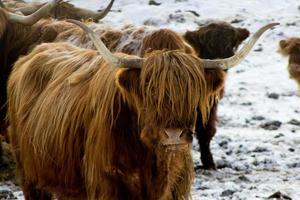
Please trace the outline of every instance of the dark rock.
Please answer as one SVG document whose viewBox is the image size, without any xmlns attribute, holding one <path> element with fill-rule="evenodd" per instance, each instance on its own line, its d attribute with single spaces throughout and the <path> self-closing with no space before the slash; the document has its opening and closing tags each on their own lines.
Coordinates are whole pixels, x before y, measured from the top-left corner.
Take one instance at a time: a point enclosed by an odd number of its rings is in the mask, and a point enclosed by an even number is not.
<svg viewBox="0 0 300 200">
<path fill-rule="evenodd" d="M 222 197 L 231 196 L 236 192 L 236 191 L 228 189 L 226 190 L 224 190 L 221 194 Z"/>
<path fill-rule="evenodd" d="M 219 146 L 222 147 L 227 146 L 228 145 L 228 141 L 226 140 L 221 140 L 223 141 L 219 142 Z"/>
<path fill-rule="evenodd" d="M 196 16 L 197 17 L 199 17 L 201 15 L 196 12 L 197 11 L 191 10 L 187 10 L 187 12 L 189 12 Z"/>
<path fill-rule="evenodd" d="M 254 116 L 253 115 L 252 120 L 255 120 L 260 121 L 265 120 L 265 117 L 261 116 Z"/>
<path fill-rule="evenodd" d="M 275 193 L 268 197 L 268 199 L 274 199 L 274 198 L 278 200 L 292 200 L 292 198 L 284 194 L 283 194 L 279 191 Z"/>
<path fill-rule="evenodd" d="M 282 133 L 280 133 L 275 136 L 274 137 L 274 138 L 278 138 L 286 136 Z"/>
<path fill-rule="evenodd" d="M 286 26 L 296 26 L 297 25 L 296 22 L 292 22 L 290 23 L 286 23 Z"/>
<path fill-rule="evenodd" d="M 288 166 L 286 167 L 291 168 L 299 168 L 300 167 L 300 163 L 290 163 L 286 165 Z"/>
<path fill-rule="evenodd" d="M 232 24 L 237 23 L 243 22 L 245 20 L 241 19 L 235 19 L 231 21 Z"/>
<path fill-rule="evenodd" d="M 170 14 L 169 17 L 168 22 L 175 21 L 179 23 L 185 23 L 186 21 L 186 20 L 182 14 L 181 13 L 177 13 L 175 14 Z"/>
<path fill-rule="evenodd" d="M 267 94 L 267 97 L 273 99 L 279 99 L 279 94 L 272 92 L 274 93 L 271 93 Z"/>
<path fill-rule="evenodd" d="M 300 126 L 300 121 L 293 119 L 292 120 L 287 123 L 289 124 L 297 126 Z"/>
<path fill-rule="evenodd" d="M 238 177 L 238 180 L 245 182 L 250 182 L 250 180 L 244 175 L 242 175 Z"/>
<path fill-rule="evenodd" d="M 261 47 L 259 47 L 255 49 L 252 51 L 258 52 L 262 52 L 263 50 L 263 48 Z"/>
<path fill-rule="evenodd" d="M 282 122 L 278 121 L 274 120 L 276 121 L 271 121 L 261 124 L 260 127 L 266 130 L 270 130 L 270 131 L 274 130 L 278 130 L 282 124 Z"/>
<path fill-rule="evenodd" d="M 251 106 L 252 104 L 252 102 L 244 102 L 240 105 L 247 106 Z"/>
<path fill-rule="evenodd" d="M 158 25 L 160 22 L 156 20 L 152 19 L 149 19 L 145 21 L 144 22 L 143 24 L 147 26 L 158 26 Z"/>
<path fill-rule="evenodd" d="M 232 164 L 228 161 L 224 160 L 217 160 L 216 163 L 218 169 L 228 168 L 232 168 Z"/>
<path fill-rule="evenodd" d="M 280 36 L 284 36 L 284 33 L 282 32 L 280 32 L 276 35 Z"/>
<path fill-rule="evenodd" d="M 292 148 L 287 149 L 291 152 L 295 152 L 295 150 L 296 149 Z"/>
<path fill-rule="evenodd" d="M 0 198 L 1 200 L 4 199 L 2 200 L 6 199 L 13 200 L 13 199 L 17 199 L 14 195 L 12 191 L 8 190 L 0 190 Z"/>
<path fill-rule="evenodd" d="M 159 3 L 153 0 L 150 0 L 148 4 L 151 5 L 158 6 L 162 4 L 160 3 Z"/>
<path fill-rule="evenodd" d="M 260 153 L 264 152 L 268 152 L 269 150 L 267 148 L 261 147 L 257 147 L 252 151 L 255 152 Z"/>
<path fill-rule="evenodd" d="M 245 72 L 245 70 L 243 69 L 238 69 L 240 70 L 236 70 L 236 72 L 237 74 Z"/>
</svg>

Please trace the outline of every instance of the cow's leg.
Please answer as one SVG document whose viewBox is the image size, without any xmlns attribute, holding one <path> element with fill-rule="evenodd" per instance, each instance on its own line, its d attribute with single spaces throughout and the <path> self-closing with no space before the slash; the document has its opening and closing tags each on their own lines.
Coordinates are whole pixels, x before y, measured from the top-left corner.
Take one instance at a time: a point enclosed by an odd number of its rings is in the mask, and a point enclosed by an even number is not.
<svg viewBox="0 0 300 200">
<path fill-rule="evenodd" d="M 26 180 L 24 170 L 22 164 L 22 163 L 20 160 L 20 152 L 17 150 L 15 150 L 16 169 L 17 176 L 22 187 L 23 192 L 25 199 L 26 200 L 51 200 L 52 198 L 51 194 L 50 194 L 44 190 L 37 188 L 35 183 L 34 183 L 30 181 Z"/>
<path fill-rule="evenodd" d="M 202 118 L 200 112 L 199 112 L 196 125 L 196 137 L 197 137 L 200 148 L 200 152 L 201 154 L 200 158 L 202 162 L 202 167 L 200 168 L 207 169 L 216 169 L 216 168 L 210 148 L 210 143 L 216 132 L 217 109 L 217 103 L 214 103 L 214 104 L 211 109 L 209 118 L 206 124 L 204 125 L 203 126 Z"/>
<path fill-rule="evenodd" d="M 24 184 L 23 187 L 23 191 L 25 199 L 26 200 L 51 200 L 51 194 L 50 194 L 43 190 L 39 189 L 36 188 L 35 185 L 31 184 Z"/>
</svg>

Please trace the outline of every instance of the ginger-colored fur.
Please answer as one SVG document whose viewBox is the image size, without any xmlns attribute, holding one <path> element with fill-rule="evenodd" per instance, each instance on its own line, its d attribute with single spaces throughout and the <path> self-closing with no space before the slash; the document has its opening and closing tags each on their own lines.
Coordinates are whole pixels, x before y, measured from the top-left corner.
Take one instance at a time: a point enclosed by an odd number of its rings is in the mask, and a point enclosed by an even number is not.
<svg viewBox="0 0 300 200">
<path fill-rule="evenodd" d="M 18 60 L 11 75 L 8 85 L 9 120 L 11 125 L 10 134 L 25 197 L 31 197 L 35 190 L 54 193 L 60 198 L 113 200 L 114 199 L 147 199 L 151 200 L 188 199 L 193 177 L 193 170 L 191 156 L 191 144 L 174 148 L 170 148 L 162 145 L 160 131 L 165 128 L 180 128 L 189 131 L 194 127 L 196 119 L 196 109 L 200 107 L 202 113 L 207 113 L 208 103 L 212 90 L 211 82 L 207 82 L 201 62 L 196 56 L 179 51 L 172 51 L 164 50 L 151 52 L 145 55 L 145 61 L 142 69 L 119 69 L 111 67 L 94 51 L 75 47 L 66 43 L 40 44 L 28 55 Z M 125 54 L 116 54 L 123 57 Z"/>
<path fill-rule="evenodd" d="M 281 40 L 279 44 L 279 49 L 281 54 L 285 56 L 289 56 L 288 73 L 289 71 L 290 78 L 294 79 L 297 83 L 299 88 L 299 93 L 300 91 L 300 38 L 290 38 L 287 40 Z"/>
</svg>

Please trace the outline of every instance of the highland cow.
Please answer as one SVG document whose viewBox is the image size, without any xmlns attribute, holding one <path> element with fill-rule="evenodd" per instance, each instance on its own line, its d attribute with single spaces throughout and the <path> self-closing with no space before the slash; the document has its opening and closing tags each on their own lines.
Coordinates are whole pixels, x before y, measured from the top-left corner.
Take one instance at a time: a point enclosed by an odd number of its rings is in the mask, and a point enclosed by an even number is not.
<svg viewBox="0 0 300 200">
<path fill-rule="evenodd" d="M 227 23 L 223 22 L 217 23 L 211 23 L 207 25 L 201 26 L 198 30 L 194 31 L 187 31 L 183 36 L 186 41 L 193 47 L 197 54 L 199 58 L 205 59 L 209 59 L 226 58 L 233 56 L 235 52 L 238 48 L 241 43 L 249 36 L 249 30 L 242 28 L 236 28 Z M 218 101 L 223 97 L 224 93 L 224 87 L 217 96 L 219 96 L 213 100 L 213 104 L 211 108 L 209 117 L 207 123 L 205 124 L 202 123 L 201 115 L 200 114 L 197 120 L 196 129 L 195 133 L 198 140 L 201 155 L 200 158 L 202 162 L 201 168 L 206 169 L 216 169 L 216 168 L 210 148 L 210 143 L 216 132 L 217 112 Z"/>
<path fill-rule="evenodd" d="M 155 50 L 170 49 L 180 49 L 188 53 L 196 52 L 199 58 L 210 59 L 227 58 L 234 55 L 234 53 L 243 40 L 245 40 L 249 35 L 249 30 L 241 28 L 236 28 L 226 23 L 213 23 L 208 25 L 201 27 L 196 31 L 188 31 L 182 36 L 175 32 L 169 29 L 155 29 L 145 26 L 140 27 L 130 26 L 126 26 L 119 30 L 104 26 L 91 26 L 94 29 L 104 42 L 109 49 L 115 52 L 120 52 L 142 56 L 147 52 Z M 216 98 L 212 100 L 213 102 L 207 123 L 203 124 L 200 113 L 197 121 L 196 132 L 200 147 L 201 153 L 201 158 L 204 169 L 215 169 L 215 165 L 213 159 L 210 149 L 210 142 L 216 131 L 217 110 L 218 100 L 223 96 L 224 88 L 218 93 L 215 94 Z M 93 44 L 88 38 L 82 30 L 76 29 L 75 28 L 60 34 L 60 40 L 69 41 L 78 46 L 89 48 L 93 48 Z M 220 76 L 225 76 L 225 73 L 219 73 Z M 211 72 L 211 70 L 205 70 Z"/>
<path fill-rule="evenodd" d="M 52 18 L 61 19 L 66 19 L 87 20 L 92 20 L 96 22 L 97 22 L 105 16 L 107 15 L 111 8 L 115 0 L 111 0 L 109 4 L 106 8 L 101 11 L 95 11 L 87 9 L 76 7 L 68 2 L 62 2 L 50 11 L 49 14 Z M 46 4 L 42 3 L 28 3 L 22 0 L 8 0 L 4 1 L 4 3 L 0 1 L 0 5 L 1 7 L 5 7 L 9 10 L 13 12 L 19 12 L 23 14 L 24 15 L 29 15 L 35 12 L 43 6 Z"/>
<path fill-rule="evenodd" d="M 209 108 L 210 95 L 221 88 L 213 73 L 208 77 L 203 68 L 211 68 L 221 72 L 228 66 L 234 66 L 244 59 L 260 35 L 275 24 L 266 26 L 259 30 L 248 44 L 234 56 L 226 59 L 212 60 L 200 60 L 194 53 L 188 54 L 180 50 L 157 50 L 145 54 L 143 58 L 119 53 L 112 54 L 91 30 L 78 21 L 71 21 L 85 30 L 95 45 L 101 56 L 95 51 L 76 47 L 66 43 L 55 43 L 38 45 L 31 53 L 17 61 L 8 83 L 8 101 L 11 143 L 16 157 L 17 165 L 24 193 L 26 199 L 50 199 L 53 192 L 60 199 L 66 198 L 79 199 L 163 199 L 188 199 L 192 178 L 191 142 L 197 116 L 197 108 L 200 108 L 204 122 Z"/>
<path fill-rule="evenodd" d="M 289 56 L 288 73 L 289 71 L 290 78 L 295 80 L 297 82 L 299 89 L 299 93 L 300 91 L 300 38 L 290 38 L 287 40 L 281 40 L 279 44 L 279 51 L 282 55 L 287 56 Z"/>
<path fill-rule="evenodd" d="M 48 16 L 49 12 L 54 8 L 61 3 L 61 0 L 52 0 L 31 15 L 25 16 L 18 15 L 11 12 L 4 8 L 0 8 L 0 52 L 1 50 L 0 59 L 0 134 L 5 136 L 6 132 L 7 124 L 5 123 L 6 107 L 7 96 L 6 93 L 7 80 L 11 71 L 13 63 L 15 63 L 20 56 L 25 55 L 32 50 L 32 48 L 41 43 L 55 41 L 58 35 L 77 26 L 63 21 L 56 21 L 52 19 L 40 19 Z M 0 152 L 0 163 L 1 161 L 1 150 Z"/>
</svg>

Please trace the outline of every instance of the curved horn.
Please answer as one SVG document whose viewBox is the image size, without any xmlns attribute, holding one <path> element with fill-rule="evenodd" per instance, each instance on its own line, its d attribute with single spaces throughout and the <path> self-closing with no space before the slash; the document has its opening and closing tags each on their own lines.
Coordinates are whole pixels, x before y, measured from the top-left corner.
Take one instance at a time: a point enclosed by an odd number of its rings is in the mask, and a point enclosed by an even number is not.
<svg viewBox="0 0 300 200">
<path fill-rule="evenodd" d="M 14 14 L 15 12 L 19 12 L 23 13 L 24 16 L 29 15 L 35 12 L 43 6 L 46 4 L 41 4 L 43 5 L 39 5 L 27 6 L 21 7 L 13 10 Z"/>
<path fill-rule="evenodd" d="M 243 60 L 245 59 L 245 58 L 249 53 L 257 41 L 265 31 L 277 25 L 279 25 L 279 23 L 271 23 L 264 26 L 257 31 L 248 42 L 244 45 L 242 49 L 237 52 L 234 56 L 228 58 L 222 59 L 217 59 L 213 60 L 207 59 L 202 59 L 203 64 L 204 68 L 209 69 L 219 68 L 224 69 L 229 69 L 237 65 Z"/>
<path fill-rule="evenodd" d="M 28 16 L 22 16 L 8 12 L 6 12 L 8 19 L 8 21 L 16 23 L 18 23 L 26 25 L 32 25 L 42 18 L 48 15 L 52 9 L 58 5 L 62 0 L 53 0 L 49 2 L 42 7 L 40 9 Z"/>
<path fill-rule="evenodd" d="M 99 12 L 87 9 L 80 8 L 76 8 L 79 10 L 76 12 L 81 13 L 79 14 L 85 18 L 90 18 L 94 20 L 94 21 L 98 21 L 105 17 L 108 14 L 112 7 L 114 2 L 114 0 L 111 0 L 107 7 L 103 10 Z"/>
<path fill-rule="evenodd" d="M 143 64 L 143 59 L 141 58 L 128 59 L 124 58 L 120 58 L 113 55 L 101 40 L 101 39 L 97 37 L 95 33 L 83 23 L 79 21 L 70 19 L 65 21 L 75 24 L 84 30 L 88 35 L 92 41 L 98 51 L 109 64 L 115 67 L 132 68 L 141 68 Z"/>
</svg>

